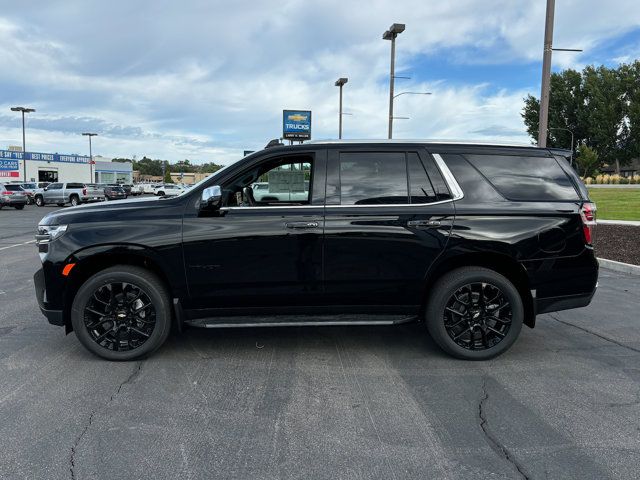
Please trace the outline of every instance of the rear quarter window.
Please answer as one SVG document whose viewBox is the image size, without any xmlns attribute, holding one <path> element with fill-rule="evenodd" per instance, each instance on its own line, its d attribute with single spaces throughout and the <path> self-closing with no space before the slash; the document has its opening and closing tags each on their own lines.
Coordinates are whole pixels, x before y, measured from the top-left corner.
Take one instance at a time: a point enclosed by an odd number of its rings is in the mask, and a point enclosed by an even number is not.
<svg viewBox="0 0 640 480">
<path fill-rule="evenodd" d="M 71 189 L 80 189 L 84 188 L 84 184 L 78 183 L 68 183 L 66 186 L 66 188 Z"/>
<path fill-rule="evenodd" d="M 575 201 L 580 199 L 573 183 L 558 163 L 555 158 L 549 157 L 475 154 L 468 154 L 464 157 L 507 199 L 515 201 Z"/>
</svg>

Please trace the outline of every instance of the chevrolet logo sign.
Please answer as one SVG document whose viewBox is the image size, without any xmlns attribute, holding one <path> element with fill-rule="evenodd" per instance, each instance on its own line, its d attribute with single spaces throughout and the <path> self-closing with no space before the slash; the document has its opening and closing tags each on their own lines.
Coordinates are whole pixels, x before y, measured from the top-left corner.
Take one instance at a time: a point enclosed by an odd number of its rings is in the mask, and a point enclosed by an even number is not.
<svg viewBox="0 0 640 480">
<path fill-rule="evenodd" d="M 293 121 L 303 121 L 307 120 L 308 116 L 306 115 L 298 114 L 294 114 L 292 115 L 288 115 L 288 120 Z"/>
</svg>

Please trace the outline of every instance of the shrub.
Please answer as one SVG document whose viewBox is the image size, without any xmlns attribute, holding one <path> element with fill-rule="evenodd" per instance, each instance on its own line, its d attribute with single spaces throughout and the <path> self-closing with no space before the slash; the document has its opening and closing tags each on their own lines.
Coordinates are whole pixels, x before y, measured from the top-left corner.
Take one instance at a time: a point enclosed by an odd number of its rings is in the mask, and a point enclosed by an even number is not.
<svg viewBox="0 0 640 480">
<path fill-rule="evenodd" d="M 619 184 L 629 184 L 629 179 L 626 177 L 620 177 L 619 182 Z"/>
<path fill-rule="evenodd" d="M 584 179 L 584 183 L 587 185 L 590 185 L 594 183 L 594 179 L 592 177 L 588 177 Z"/>
</svg>

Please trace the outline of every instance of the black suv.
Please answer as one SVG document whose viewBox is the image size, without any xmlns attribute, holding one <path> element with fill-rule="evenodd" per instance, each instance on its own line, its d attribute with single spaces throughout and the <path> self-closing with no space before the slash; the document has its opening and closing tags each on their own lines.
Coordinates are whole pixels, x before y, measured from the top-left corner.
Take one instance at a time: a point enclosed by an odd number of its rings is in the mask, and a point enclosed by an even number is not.
<svg viewBox="0 0 640 480">
<path fill-rule="evenodd" d="M 267 148 L 223 169 L 178 196 L 86 205 L 49 213 L 40 223 L 36 238 L 43 266 L 34 276 L 38 304 L 50 323 L 72 329 L 86 348 L 107 359 L 132 359 L 149 354 L 165 341 L 173 324 L 179 332 L 184 326 L 215 327 L 303 325 L 378 325 L 422 321 L 437 344 L 450 354 L 463 359 L 486 359 L 506 351 L 515 341 L 523 324 L 533 328 L 537 314 L 589 305 L 597 284 L 598 264 L 590 241 L 596 213 L 585 188 L 565 158 L 566 152 L 522 146 L 383 141 L 379 142 L 320 142 Z M 252 185 L 268 183 L 269 194 L 257 200 Z"/>
</svg>

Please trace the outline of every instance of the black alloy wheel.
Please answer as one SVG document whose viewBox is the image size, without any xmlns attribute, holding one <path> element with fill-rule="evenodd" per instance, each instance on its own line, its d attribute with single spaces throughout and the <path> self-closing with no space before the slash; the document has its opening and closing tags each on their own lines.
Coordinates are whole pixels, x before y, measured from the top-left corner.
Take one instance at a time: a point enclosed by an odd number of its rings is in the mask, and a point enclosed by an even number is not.
<svg viewBox="0 0 640 480">
<path fill-rule="evenodd" d="M 456 344 L 466 349 L 473 350 L 484 350 L 495 346 L 506 337 L 512 322 L 512 312 L 510 304 L 501 290 L 493 284 L 482 282 L 475 282 L 463 286 L 453 293 L 445 307 L 444 324 L 447 333 Z"/>
<path fill-rule="evenodd" d="M 492 358 L 503 353 L 511 347 L 519 335 L 524 320 L 524 307 L 520 292 L 509 279 L 497 272 L 483 267 L 464 267 L 448 272 L 436 281 L 428 297 L 425 314 L 425 322 L 431 337 L 444 351 L 458 358 L 469 360 L 484 360 Z"/>
<path fill-rule="evenodd" d="M 107 350 L 118 351 L 124 351 L 133 350 L 143 345 L 150 337 L 155 327 L 156 311 L 148 294 L 139 286 L 124 282 L 116 282 L 102 285 L 94 291 L 84 310 L 84 324 L 94 342 Z"/>
<path fill-rule="evenodd" d="M 163 282 L 152 272 L 143 268 L 125 265 L 118 265 L 96 273 L 84 282 L 76 294 L 71 310 L 71 322 L 73 329 L 81 343 L 94 354 L 109 360 L 131 360 L 144 357 L 160 347 L 169 335 L 172 318 L 170 296 Z"/>
<path fill-rule="evenodd" d="M 38 207 L 43 207 L 44 205 L 44 201 L 42 196 L 39 195 L 35 197 L 35 202 Z"/>
</svg>

